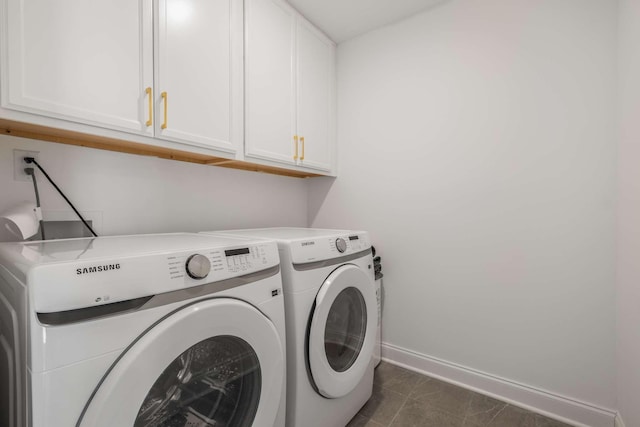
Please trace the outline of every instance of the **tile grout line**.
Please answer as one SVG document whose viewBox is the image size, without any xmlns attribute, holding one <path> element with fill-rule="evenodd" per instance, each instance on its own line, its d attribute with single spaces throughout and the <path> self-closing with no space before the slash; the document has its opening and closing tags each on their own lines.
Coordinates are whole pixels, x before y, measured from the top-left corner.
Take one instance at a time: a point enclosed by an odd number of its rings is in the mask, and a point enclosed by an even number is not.
<svg viewBox="0 0 640 427">
<path fill-rule="evenodd" d="M 471 405 L 471 402 L 473 398 L 473 396 L 472 394 L 468 401 L 465 410 L 464 417 L 462 422 L 463 426 L 465 425 Z"/>
<path fill-rule="evenodd" d="M 391 420 L 387 427 L 390 427 L 398 416 L 408 401 L 412 393 L 418 386 L 421 382 L 422 380 L 429 381 L 431 380 L 431 378 L 425 377 L 424 378 L 418 377 L 418 379 L 411 389 L 407 394 L 399 409 L 396 412 L 394 416 Z M 385 388 L 384 385 L 383 388 Z"/>
<path fill-rule="evenodd" d="M 494 420 L 504 411 L 509 404 L 505 403 L 503 407 L 487 422 L 486 426 L 488 427 L 493 421 Z"/>
<path fill-rule="evenodd" d="M 404 400 L 402 404 L 393 417 L 387 426 L 388 427 L 390 427 L 393 423 L 400 413 L 402 409 L 406 404 L 409 399 L 409 396 L 407 395 Z"/>
</svg>

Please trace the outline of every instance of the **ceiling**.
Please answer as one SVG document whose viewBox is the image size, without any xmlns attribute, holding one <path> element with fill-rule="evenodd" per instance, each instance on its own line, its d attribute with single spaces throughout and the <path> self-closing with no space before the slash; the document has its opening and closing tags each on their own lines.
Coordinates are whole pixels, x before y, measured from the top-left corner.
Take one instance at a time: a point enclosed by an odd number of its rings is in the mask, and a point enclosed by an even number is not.
<svg viewBox="0 0 640 427">
<path fill-rule="evenodd" d="M 296 9 L 338 43 L 342 42 L 369 31 L 403 19 L 445 0 L 288 0 Z"/>
</svg>

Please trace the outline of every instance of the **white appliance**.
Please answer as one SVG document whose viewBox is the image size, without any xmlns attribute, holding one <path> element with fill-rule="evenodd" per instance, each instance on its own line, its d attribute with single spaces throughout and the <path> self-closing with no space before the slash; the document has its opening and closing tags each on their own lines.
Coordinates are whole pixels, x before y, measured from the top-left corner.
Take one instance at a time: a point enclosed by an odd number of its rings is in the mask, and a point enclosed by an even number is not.
<svg viewBox="0 0 640 427">
<path fill-rule="evenodd" d="M 346 425 L 371 396 L 373 380 L 373 352 L 376 336 L 378 319 L 371 247 L 367 232 L 295 228 L 273 228 L 224 232 L 239 236 L 248 236 L 276 240 L 280 252 L 285 300 L 287 347 L 287 427 L 340 427 Z"/>
<path fill-rule="evenodd" d="M 66 427 L 162 426 L 283 426 L 285 413 L 285 335 L 284 310 L 278 252 L 275 243 L 227 236 L 210 236 L 197 233 L 88 238 L 0 245 L 0 426 Z"/>
</svg>

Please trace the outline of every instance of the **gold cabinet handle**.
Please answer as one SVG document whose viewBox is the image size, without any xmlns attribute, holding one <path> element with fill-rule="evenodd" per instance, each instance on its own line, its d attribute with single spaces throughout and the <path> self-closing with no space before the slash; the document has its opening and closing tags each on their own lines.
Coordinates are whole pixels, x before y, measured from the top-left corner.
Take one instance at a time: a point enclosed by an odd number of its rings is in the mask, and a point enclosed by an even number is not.
<svg viewBox="0 0 640 427">
<path fill-rule="evenodd" d="M 152 89 L 151 87 L 147 87 L 145 91 L 148 97 L 148 119 L 145 123 L 147 127 L 151 126 L 153 123 L 153 100 Z"/>
<path fill-rule="evenodd" d="M 166 129 L 167 127 L 167 111 L 168 107 L 167 92 L 165 91 L 161 93 L 161 98 L 163 99 L 164 109 L 164 120 L 162 126 L 161 124 L 161 129 Z"/>
<path fill-rule="evenodd" d="M 304 160 L 305 156 L 305 139 L 304 137 L 300 137 L 301 147 L 301 153 L 300 160 Z"/>
<path fill-rule="evenodd" d="M 295 149 L 295 153 L 293 157 L 294 160 L 297 160 L 298 158 L 298 136 L 296 135 L 294 135 L 294 139 Z"/>
</svg>

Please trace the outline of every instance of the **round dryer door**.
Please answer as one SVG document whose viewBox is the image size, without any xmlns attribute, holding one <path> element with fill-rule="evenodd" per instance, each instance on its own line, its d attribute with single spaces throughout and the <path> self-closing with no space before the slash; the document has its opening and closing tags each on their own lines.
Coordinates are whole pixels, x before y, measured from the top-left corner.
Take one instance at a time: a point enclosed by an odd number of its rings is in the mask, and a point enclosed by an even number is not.
<svg viewBox="0 0 640 427">
<path fill-rule="evenodd" d="M 131 426 L 137 427 L 166 426 L 217 426 L 240 427 L 273 425 L 280 405 L 284 374 L 284 357 L 279 336 L 274 326 L 264 315 L 251 305 L 234 299 L 221 298 L 207 300 L 186 306 L 164 318 L 147 331 L 122 354 L 105 376 L 85 408 L 77 425 L 96 427 Z"/>
<path fill-rule="evenodd" d="M 377 315 L 375 288 L 371 277 L 356 265 L 344 265 L 332 272 L 321 287 L 316 297 L 315 306 L 310 326 L 308 346 L 309 364 L 312 378 L 319 393 L 328 398 L 338 398 L 346 395 L 358 385 L 371 362 L 376 335 Z"/>
</svg>

